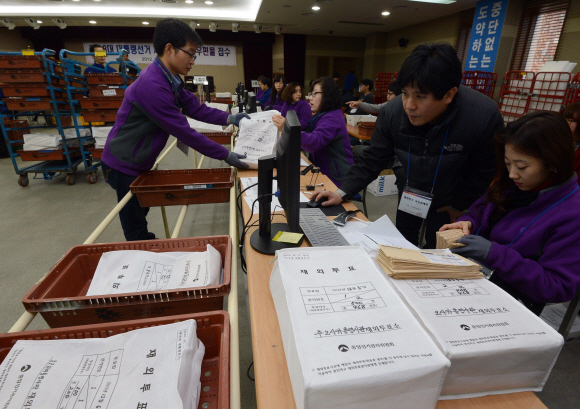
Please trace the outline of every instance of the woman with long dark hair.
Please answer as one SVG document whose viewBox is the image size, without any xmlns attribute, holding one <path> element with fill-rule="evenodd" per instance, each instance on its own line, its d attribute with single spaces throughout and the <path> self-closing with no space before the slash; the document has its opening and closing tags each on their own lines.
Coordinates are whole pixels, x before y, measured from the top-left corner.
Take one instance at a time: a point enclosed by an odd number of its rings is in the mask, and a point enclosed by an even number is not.
<svg viewBox="0 0 580 409">
<path fill-rule="evenodd" d="M 563 112 L 564 117 L 568 123 L 573 135 L 576 150 L 575 151 L 575 170 L 579 178 L 580 178 L 580 127 L 578 127 L 578 122 L 580 119 L 580 102 L 576 102 L 567 106 Z"/>
<path fill-rule="evenodd" d="M 340 89 L 333 79 L 325 77 L 314 81 L 313 88 L 309 101 L 313 115 L 309 120 L 307 129 L 301 133 L 301 148 L 310 153 L 310 158 L 313 164 L 321 169 L 321 172 L 327 176 L 338 186 L 342 185 L 342 180 L 352 165 L 353 159 L 347 129 L 341 108 L 342 100 Z M 279 129 L 283 129 L 285 118 L 279 115 L 274 115 L 273 121 Z"/>
<path fill-rule="evenodd" d="M 312 111 L 309 103 L 305 99 L 304 91 L 301 85 L 295 81 L 286 86 L 282 93 L 281 97 L 283 104 L 280 110 L 281 116 L 286 117 L 288 111 L 295 111 L 301 124 L 303 130 L 307 129 L 308 123 L 312 116 Z"/>
<path fill-rule="evenodd" d="M 284 102 L 281 98 L 282 92 L 286 86 L 286 78 L 282 75 L 278 75 L 274 77 L 272 90 L 270 95 L 270 99 L 267 101 L 265 110 L 274 110 L 281 111 Z"/>
<path fill-rule="evenodd" d="M 490 280 L 520 300 L 533 312 L 539 315 L 546 303 L 564 302 L 573 298 L 580 284 L 580 193 L 574 168 L 574 145 L 571 131 L 564 118 L 555 112 L 539 111 L 527 115 L 507 125 L 505 132 L 496 136 L 497 156 L 496 175 L 486 194 L 471 206 L 469 212 L 458 219 L 455 223 L 444 225 L 441 230 L 462 228 L 466 235 L 458 241 L 466 246 L 453 249 L 455 253 L 477 260 L 495 270 Z"/>
</svg>

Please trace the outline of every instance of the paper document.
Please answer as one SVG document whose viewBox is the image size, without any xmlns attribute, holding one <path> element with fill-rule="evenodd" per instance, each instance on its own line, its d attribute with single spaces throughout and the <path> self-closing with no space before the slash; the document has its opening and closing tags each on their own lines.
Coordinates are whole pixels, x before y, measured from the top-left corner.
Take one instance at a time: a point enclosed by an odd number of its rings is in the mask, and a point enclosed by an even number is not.
<svg viewBox="0 0 580 409">
<path fill-rule="evenodd" d="M 198 407 L 201 388 L 200 378 L 205 346 L 197 339 L 195 319 L 177 323 L 141 329 L 105 338 L 71 339 L 31 341 L 17 341 L 0 366 L 0 406 L 4 409 L 39 408 L 66 409 L 165 408 L 193 409 Z"/>
<path fill-rule="evenodd" d="M 254 201 L 258 198 L 258 186 L 256 185 L 246 191 L 245 200 L 251 210 L 253 204 L 253 214 L 259 214 L 259 203 L 257 200 L 254 205 Z M 240 178 L 240 181 L 244 189 L 258 182 L 258 177 L 248 177 L 246 178 Z M 271 196 L 271 212 L 279 211 L 283 210 L 277 196 Z M 307 202 L 310 200 L 301 192 L 299 196 L 301 202 Z M 272 187 L 272 193 L 274 193 L 278 190 L 277 187 L 277 180 L 273 180 Z"/>
<path fill-rule="evenodd" d="M 270 278 L 270 287 L 280 327 L 285 355 L 297 409 L 331 409 L 390 408 L 405 409 L 434 408 L 439 397 L 440 385 L 449 363 L 429 336 L 386 280 L 384 274 L 378 270 L 373 261 L 360 247 L 323 247 L 288 249 L 276 252 L 276 262 Z"/>
<path fill-rule="evenodd" d="M 371 257 L 376 258 L 378 254 L 380 245 L 385 245 L 394 247 L 398 247 L 410 249 L 419 249 L 405 239 L 403 235 L 395 227 L 386 214 L 374 222 L 362 226 L 355 231 L 339 230 L 351 245 L 362 247 Z M 347 225 L 356 225 L 352 222 L 348 222 Z"/>
<path fill-rule="evenodd" d="M 251 118 L 243 118 L 240 122 L 239 134 L 234 152 L 242 155 L 246 155 L 246 159 L 241 160 L 249 165 L 253 169 L 257 169 L 258 165 L 258 160 L 260 157 L 273 154 L 278 136 L 278 129 L 272 121 L 272 117 L 281 113 L 275 110 L 249 114 Z"/>
<path fill-rule="evenodd" d="M 514 298 L 486 279 L 468 280 L 440 279 L 418 280 L 389 280 L 440 346 L 443 352 L 451 360 L 451 367 L 445 379 L 441 398 L 452 399 L 524 391 L 541 391 L 557 358 L 563 343 L 562 337 Z"/>
<path fill-rule="evenodd" d="M 133 250 L 110 251 L 102 255 L 86 295 L 86 296 L 169 290 L 180 288 L 189 288 L 219 285 L 221 272 L 221 255 L 215 248 L 208 244 L 206 252 L 169 252 L 161 253 Z"/>
</svg>

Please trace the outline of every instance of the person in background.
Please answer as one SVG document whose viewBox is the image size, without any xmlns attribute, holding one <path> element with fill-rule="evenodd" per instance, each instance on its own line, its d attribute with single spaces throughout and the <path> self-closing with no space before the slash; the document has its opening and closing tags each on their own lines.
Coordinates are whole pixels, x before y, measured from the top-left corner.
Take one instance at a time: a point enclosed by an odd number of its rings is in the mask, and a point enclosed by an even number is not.
<svg viewBox="0 0 580 409">
<path fill-rule="evenodd" d="M 386 104 L 397 96 L 402 92 L 401 86 L 395 81 L 389 84 L 386 98 L 386 102 L 379 104 L 370 104 L 365 102 L 361 100 L 348 102 L 348 104 L 351 109 L 358 108 L 359 111 L 363 111 L 370 114 L 378 114 L 381 108 L 385 106 Z"/>
<path fill-rule="evenodd" d="M 354 96 L 354 90 L 358 80 L 353 70 L 346 74 L 344 78 L 344 82 L 342 92 L 342 99 L 345 104 L 348 102 L 356 99 Z"/>
<path fill-rule="evenodd" d="M 340 78 L 340 74 L 338 72 L 334 72 L 333 75 L 333 79 L 337 84 Z"/>
<path fill-rule="evenodd" d="M 286 86 L 286 81 L 284 75 L 277 75 L 274 79 L 274 84 L 269 99 L 266 103 L 266 110 L 271 110 L 271 109 L 279 111 L 283 108 L 284 102 L 281 98 L 282 92 Z"/>
<path fill-rule="evenodd" d="M 270 99 L 272 84 L 272 82 L 270 78 L 263 76 L 261 80 L 259 80 L 259 85 L 263 93 L 260 98 L 256 97 L 256 102 L 260 104 L 262 106 L 266 106 L 267 101 Z"/>
<path fill-rule="evenodd" d="M 263 96 L 264 92 L 259 85 L 259 88 L 256 93 L 256 99 L 257 101 Z M 260 75 L 257 80 L 258 82 L 258 84 L 260 84 L 262 80 L 265 76 L 264 75 Z"/>
<path fill-rule="evenodd" d="M 363 103 L 370 105 L 374 105 L 374 97 L 372 91 L 374 86 L 374 82 L 369 79 L 363 79 L 360 84 L 359 87 L 360 96 L 357 102 Z M 348 114 L 353 115 L 359 115 L 364 114 L 364 111 L 355 107 L 356 108 L 352 108 Z"/>
<path fill-rule="evenodd" d="M 402 93 L 380 110 L 376 126 L 371 138 L 371 146 L 364 150 L 357 162 L 344 178 L 342 186 L 337 191 L 314 192 L 312 197 L 319 200 L 318 196 L 330 198 L 321 206 L 332 206 L 352 197 L 374 180 L 385 169 L 391 168 L 396 157 L 403 164 L 403 178 L 396 177 L 399 190 L 399 207 L 396 218 L 396 226 L 406 239 L 415 245 L 421 245 L 419 231 L 425 231 L 426 248 L 435 248 L 436 240 L 435 234 L 441 226 L 454 221 L 478 198 L 483 194 L 493 179 L 495 159 L 493 140 L 495 132 L 503 128 L 503 120 L 494 101 L 481 93 L 461 85 L 462 67 L 455 51 L 449 43 L 418 45 L 405 60 L 399 71 L 398 81 L 402 88 Z M 414 200 L 416 193 L 427 198 L 419 211 L 413 212 Z"/>
<path fill-rule="evenodd" d="M 567 106 L 563 112 L 564 117 L 568 123 L 574 138 L 575 148 L 575 171 L 579 178 L 579 185 L 580 183 L 580 127 L 578 127 L 578 122 L 580 119 L 580 102 L 576 102 Z"/>
<path fill-rule="evenodd" d="M 94 65 L 90 66 L 85 69 L 84 74 L 93 73 L 115 73 L 118 71 L 109 65 L 105 72 L 106 56 L 94 56 Z M 94 44 L 90 46 L 89 51 L 91 53 L 99 52 L 103 52 L 104 50 L 102 46 L 98 44 Z"/>
<path fill-rule="evenodd" d="M 194 64 L 196 49 L 203 44 L 198 34 L 186 23 L 178 19 L 169 18 L 157 21 L 153 40 L 154 50 L 158 56 L 126 90 L 122 104 L 117 113 L 116 121 L 107 138 L 101 160 L 105 180 L 116 191 L 118 202 L 130 191 L 129 185 L 143 172 L 150 170 L 171 135 L 195 150 L 208 157 L 224 161 L 229 165 L 244 169 L 249 166 L 241 161 L 245 156 L 234 153 L 191 128 L 185 115 L 204 122 L 223 126 L 231 124 L 238 126 L 241 119 L 250 116 L 244 113 L 233 115 L 200 103 L 195 95 L 184 89 L 184 83 L 180 76 L 188 73 Z M 155 239 L 155 235 L 148 231 L 146 218 L 149 208 L 140 207 L 137 197 L 133 196 L 120 212 L 120 219 L 126 241 Z"/>
<path fill-rule="evenodd" d="M 286 86 L 282 93 L 281 98 L 283 102 L 280 112 L 282 117 L 286 117 L 288 111 L 292 110 L 295 111 L 300 122 L 303 130 L 308 129 L 308 123 L 312 116 L 312 111 L 309 103 L 305 99 L 304 92 L 301 85 L 295 81 Z"/>
<path fill-rule="evenodd" d="M 136 64 L 130 60 L 128 55 L 123 55 L 123 58 L 125 62 L 126 66 L 126 70 L 127 74 L 133 76 L 137 76 L 139 72 L 139 70 L 137 64 Z"/>
<path fill-rule="evenodd" d="M 580 287 L 580 192 L 574 170 L 575 160 L 573 136 L 567 123 L 558 113 L 547 111 L 536 111 L 508 124 L 505 131 L 496 135 L 497 157 L 497 168 L 494 180 L 484 196 L 471 205 L 468 213 L 460 217 L 455 223 L 445 225 L 439 230 L 462 229 L 466 235 L 458 241 L 466 246 L 451 250 L 455 253 L 471 258 L 495 270 L 490 280 L 518 299 L 535 314 L 540 315 L 546 303 L 559 303 L 571 300 Z"/>
<path fill-rule="evenodd" d="M 313 164 L 321 169 L 322 173 L 329 177 L 337 186 L 341 185 L 344 177 L 353 163 L 353 158 L 349 142 L 349 138 L 341 108 L 342 104 L 340 89 L 333 79 L 326 77 L 316 80 L 313 84 L 314 88 L 309 100 L 312 111 L 315 115 L 309 120 L 308 129 L 301 133 L 301 148 L 310 153 L 310 158 Z M 283 129 L 285 118 L 276 114 L 272 120 L 279 130 Z"/>
</svg>

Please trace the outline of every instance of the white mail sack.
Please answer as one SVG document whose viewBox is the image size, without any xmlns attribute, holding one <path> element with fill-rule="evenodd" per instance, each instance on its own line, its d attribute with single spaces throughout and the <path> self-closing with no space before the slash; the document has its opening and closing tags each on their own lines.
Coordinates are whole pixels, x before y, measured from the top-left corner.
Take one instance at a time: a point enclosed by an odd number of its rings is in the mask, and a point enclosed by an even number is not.
<svg viewBox="0 0 580 409">
<path fill-rule="evenodd" d="M 92 127 L 92 134 L 95 139 L 100 138 L 104 138 L 106 141 L 106 139 L 112 128 L 112 126 L 101 126 L 97 127 Z"/>
<path fill-rule="evenodd" d="M 430 337 L 417 321 L 364 250 L 355 246 L 284 249 L 276 252 L 276 262 L 270 280 L 270 287 L 280 327 L 284 350 L 297 409 L 383 409 L 387 408 L 408 409 L 435 409 L 444 375 L 450 364 Z"/>
<path fill-rule="evenodd" d="M 55 148 L 62 144 L 62 139 L 60 135 L 49 134 L 35 133 L 25 134 L 24 133 L 23 138 L 24 144 L 39 146 L 48 148 L 51 147 Z"/>
<path fill-rule="evenodd" d="M 195 129 L 198 133 L 213 133 L 217 132 L 220 133 L 224 133 L 231 132 L 232 128 L 233 127 L 229 126 L 225 129 L 220 125 L 211 124 L 196 120 L 192 118 L 186 117 L 187 120 L 191 128 Z"/>
<path fill-rule="evenodd" d="M 0 407 L 5 409 L 36 408 L 147 408 L 172 408 L 189 409 L 198 407 L 201 388 L 200 376 L 205 347 L 196 337 L 196 321 L 189 320 L 177 323 L 141 329 L 105 338 L 71 339 L 28 341 L 18 340 L 0 366 Z"/>
<path fill-rule="evenodd" d="M 247 157 L 241 161 L 248 164 L 251 169 L 258 169 L 258 160 L 260 157 L 273 154 L 278 137 L 278 128 L 273 124 L 272 117 L 275 115 L 280 115 L 280 111 L 271 110 L 270 111 L 260 112 L 249 114 L 252 119 L 244 118 L 240 121 L 239 134 L 234 152 Z"/>
<path fill-rule="evenodd" d="M 77 133 L 75 128 L 69 128 L 64 130 L 64 134 L 66 138 L 78 138 Z M 91 135 L 90 133 L 90 129 L 86 128 L 81 128 L 80 127 L 79 132 L 80 137 L 87 137 Z"/>
<path fill-rule="evenodd" d="M 221 279 L 221 256 L 218 250 L 208 244 L 206 252 L 166 252 L 162 253 L 134 250 L 109 251 L 103 254 L 100 259 L 86 295 L 90 296 L 168 290 L 182 288 L 190 288 L 220 285 Z"/>
<path fill-rule="evenodd" d="M 393 280 L 389 279 L 440 346 L 443 352 L 451 360 L 451 367 L 444 382 L 441 399 L 450 399 L 525 391 L 541 391 L 564 343 L 563 337 L 511 296 L 486 279 L 470 280 L 437 279 L 427 280 Z"/>
</svg>

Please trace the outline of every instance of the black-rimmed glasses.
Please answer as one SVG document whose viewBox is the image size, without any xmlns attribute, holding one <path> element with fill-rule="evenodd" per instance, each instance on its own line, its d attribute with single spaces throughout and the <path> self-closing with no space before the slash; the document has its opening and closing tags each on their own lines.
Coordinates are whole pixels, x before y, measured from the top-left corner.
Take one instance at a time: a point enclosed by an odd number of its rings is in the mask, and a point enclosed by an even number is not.
<svg viewBox="0 0 580 409">
<path fill-rule="evenodd" d="M 198 56 L 194 53 L 191 53 L 182 49 L 178 47 L 178 49 L 182 51 L 188 55 L 189 55 L 191 59 L 195 61 L 197 57 Z"/>
</svg>

